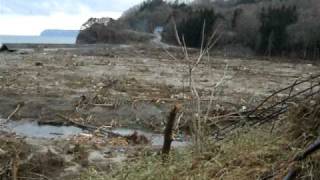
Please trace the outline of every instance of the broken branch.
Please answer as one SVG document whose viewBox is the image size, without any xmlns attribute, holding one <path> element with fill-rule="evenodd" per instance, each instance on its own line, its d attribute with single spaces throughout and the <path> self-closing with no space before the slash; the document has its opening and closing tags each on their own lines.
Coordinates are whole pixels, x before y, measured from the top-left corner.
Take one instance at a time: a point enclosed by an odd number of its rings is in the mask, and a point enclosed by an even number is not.
<svg viewBox="0 0 320 180">
<path fill-rule="evenodd" d="M 7 117 L 7 120 L 10 120 L 21 108 L 24 104 L 25 103 L 19 103 L 16 107 L 14 111 Z"/>
<path fill-rule="evenodd" d="M 181 106 L 180 104 L 176 104 L 170 113 L 166 127 L 165 131 L 164 132 L 164 142 L 162 150 L 162 154 L 164 155 L 168 155 L 170 153 L 171 145 L 171 144 L 173 140 L 173 136 L 172 138 L 176 116 L 181 108 Z"/>
</svg>

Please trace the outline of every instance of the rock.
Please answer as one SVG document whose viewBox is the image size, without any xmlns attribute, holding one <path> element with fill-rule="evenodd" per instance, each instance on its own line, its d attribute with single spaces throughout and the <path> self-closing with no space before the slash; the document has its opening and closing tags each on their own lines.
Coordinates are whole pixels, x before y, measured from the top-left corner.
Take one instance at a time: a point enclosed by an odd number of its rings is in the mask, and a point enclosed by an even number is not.
<svg viewBox="0 0 320 180">
<path fill-rule="evenodd" d="M 77 173 L 81 170 L 81 166 L 78 164 L 73 165 L 75 166 L 71 166 L 64 169 L 64 171 L 66 174 L 73 173 Z"/>
<path fill-rule="evenodd" d="M 0 52 L 7 51 L 10 49 L 4 44 L 5 45 L 1 45 L 0 48 Z"/>
<path fill-rule="evenodd" d="M 119 156 L 112 158 L 107 159 L 111 161 L 114 163 L 120 163 L 124 162 L 127 158 L 128 157 L 124 156 L 119 155 Z"/>
<path fill-rule="evenodd" d="M 92 151 L 94 152 L 90 152 L 88 158 L 89 163 L 92 164 L 96 163 L 97 162 L 105 161 L 104 153 L 103 155 L 101 152 L 97 151 Z"/>
<path fill-rule="evenodd" d="M 92 134 L 82 133 L 80 133 L 79 136 L 87 137 L 88 138 L 92 138 L 94 136 Z"/>
<path fill-rule="evenodd" d="M 7 152 L 0 148 L 0 156 L 2 156 L 6 154 L 7 154 Z"/>
<path fill-rule="evenodd" d="M 187 97 L 189 96 L 184 93 L 178 93 L 180 94 L 175 94 L 170 96 L 171 99 L 178 99 L 179 100 L 190 99 L 190 97 Z"/>
<path fill-rule="evenodd" d="M 105 84 L 100 82 L 100 83 L 97 84 L 97 87 L 104 87 L 105 85 Z"/>
<path fill-rule="evenodd" d="M 244 112 L 247 111 L 247 107 L 246 106 L 242 106 L 240 110 L 240 112 Z"/>
<path fill-rule="evenodd" d="M 43 63 L 39 62 L 37 62 L 36 61 L 35 66 L 43 66 Z"/>
<path fill-rule="evenodd" d="M 0 43 L 0 52 L 15 52 L 16 50 L 11 49 L 7 46 L 9 45 L 3 44 L 1 45 Z"/>
<path fill-rule="evenodd" d="M 58 156 L 60 154 L 53 146 L 50 146 L 46 147 L 42 147 L 44 148 L 40 150 L 39 153 L 46 153 L 52 155 Z"/>
<path fill-rule="evenodd" d="M 149 139 L 144 135 L 142 134 L 138 134 L 138 133 L 136 130 L 132 135 L 128 136 L 127 139 L 132 142 L 132 143 L 136 145 L 137 144 L 146 144 L 150 143 Z"/>
<path fill-rule="evenodd" d="M 109 155 L 113 153 L 112 152 L 111 149 L 107 148 L 106 147 L 103 151 L 103 152 L 105 155 Z"/>
</svg>

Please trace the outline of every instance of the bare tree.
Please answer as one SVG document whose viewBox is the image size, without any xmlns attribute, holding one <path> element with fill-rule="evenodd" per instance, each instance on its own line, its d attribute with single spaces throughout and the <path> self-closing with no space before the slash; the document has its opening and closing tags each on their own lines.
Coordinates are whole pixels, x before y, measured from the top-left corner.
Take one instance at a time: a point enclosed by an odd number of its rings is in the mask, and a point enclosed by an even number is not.
<svg viewBox="0 0 320 180">
<path fill-rule="evenodd" d="M 219 40 L 221 36 L 221 30 L 219 24 L 215 29 L 210 36 L 206 36 L 205 29 L 206 24 L 204 21 L 202 31 L 202 41 L 200 51 L 198 57 L 192 58 L 189 54 L 183 35 L 182 38 L 179 37 L 177 29 L 175 25 L 174 26 L 177 41 L 180 46 L 182 51 L 184 54 L 184 59 L 188 65 L 189 88 L 191 95 L 191 101 L 192 121 L 191 126 L 193 138 L 193 141 L 196 152 L 201 153 L 205 150 L 206 144 L 207 146 L 209 136 L 208 131 L 208 118 L 209 114 L 212 109 L 213 98 L 215 94 L 216 89 L 224 82 L 225 77 L 225 73 L 219 82 L 215 83 L 214 87 L 211 89 L 210 98 L 210 102 L 206 106 L 205 111 L 203 108 L 203 102 L 199 93 L 197 89 L 197 83 L 194 79 L 194 73 L 197 69 L 199 65 L 203 62 L 204 58 L 206 57 L 210 60 L 210 50 L 216 45 Z M 206 42 L 205 37 L 209 37 Z M 170 54 L 171 57 L 175 58 Z"/>
</svg>

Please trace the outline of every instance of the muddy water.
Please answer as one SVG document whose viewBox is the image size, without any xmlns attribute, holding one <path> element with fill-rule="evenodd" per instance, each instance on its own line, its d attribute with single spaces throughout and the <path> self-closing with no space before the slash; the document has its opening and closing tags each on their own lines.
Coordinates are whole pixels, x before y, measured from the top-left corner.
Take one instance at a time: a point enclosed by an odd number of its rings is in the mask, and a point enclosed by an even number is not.
<svg viewBox="0 0 320 180">
<path fill-rule="evenodd" d="M 40 125 L 35 121 L 21 121 L 17 122 L 13 121 L 11 121 L 5 124 L 5 125 L 9 131 L 16 133 L 17 135 L 26 137 L 31 138 L 66 138 L 70 136 L 79 134 L 80 133 L 85 132 L 81 129 L 73 126 L 58 126 L 44 125 Z"/>
<path fill-rule="evenodd" d="M 136 131 L 138 134 L 146 136 L 151 142 L 152 146 L 162 146 L 164 141 L 163 136 L 162 134 L 157 134 L 150 132 L 139 130 L 132 129 L 126 128 L 118 128 L 113 130 L 111 130 L 115 133 L 125 136 L 133 134 Z M 184 140 L 178 141 L 173 141 L 172 144 L 173 147 L 181 147 L 185 146 L 189 144 L 185 138 Z"/>
<path fill-rule="evenodd" d="M 77 127 L 73 126 L 62 126 L 44 125 L 40 125 L 35 121 L 10 121 L 1 126 L 0 128 L 5 131 L 16 133 L 17 135 L 29 138 L 42 138 L 46 139 L 57 138 L 65 138 L 82 133 L 88 133 L 87 131 Z M 116 128 L 110 131 L 123 136 L 127 136 L 132 135 L 135 131 L 139 133 L 137 134 L 143 135 L 148 138 L 151 142 L 151 146 L 161 146 L 163 143 L 163 135 L 145 131 L 127 128 Z M 181 140 L 183 141 L 173 141 L 172 144 L 173 147 L 182 147 L 188 145 L 187 141 Z"/>
</svg>

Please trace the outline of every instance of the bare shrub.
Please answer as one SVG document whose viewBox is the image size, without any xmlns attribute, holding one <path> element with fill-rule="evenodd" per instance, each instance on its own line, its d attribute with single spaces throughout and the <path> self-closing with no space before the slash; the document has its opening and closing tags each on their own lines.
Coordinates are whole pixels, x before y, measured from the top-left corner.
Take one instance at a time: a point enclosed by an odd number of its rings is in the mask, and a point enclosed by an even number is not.
<svg viewBox="0 0 320 180">
<path fill-rule="evenodd" d="M 194 146 L 197 153 L 203 153 L 208 146 L 210 134 L 209 132 L 208 119 L 209 114 L 212 108 L 213 100 L 215 93 L 216 89 L 222 84 L 224 80 L 225 74 L 221 80 L 215 84 L 215 85 L 211 90 L 209 103 L 205 104 L 204 103 L 201 96 L 198 91 L 197 82 L 195 82 L 193 75 L 197 69 L 204 59 L 210 60 L 210 51 L 217 43 L 220 38 L 220 32 L 219 25 L 213 28 L 213 34 L 207 35 L 205 30 L 206 28 L 206 22 L 204 19 L 203 26 L 201 36 L 201 46 L 199 55 L 195 58 L 189 56 L 188 49 L 183 35 L 180 39 L 180 37 L 177 29 L 174 23 L 174 29 L 177 41 L 180 46 L 182 51 L 184 54 L 184 59 L 188 65 L 188 70 L 189 88 L 191 94 L 190 109 L 187 109 L 187 111 L 191 111 L 191 131 L 193 139 Z M 172 58 L 176 59 L 176 58 L 169 54 Z"/>
</svg>

